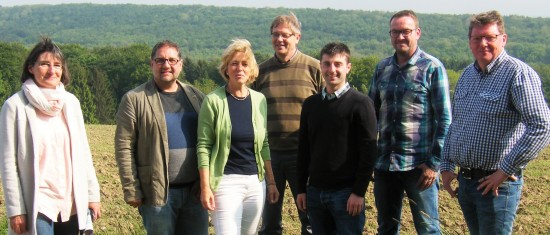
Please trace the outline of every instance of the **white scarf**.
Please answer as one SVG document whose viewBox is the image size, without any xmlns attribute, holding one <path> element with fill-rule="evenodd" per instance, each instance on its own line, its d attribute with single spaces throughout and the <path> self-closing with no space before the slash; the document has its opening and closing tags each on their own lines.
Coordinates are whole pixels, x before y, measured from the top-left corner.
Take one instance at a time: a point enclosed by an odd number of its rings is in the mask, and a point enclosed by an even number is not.
<svg viewBox="0 0 550 235">
<path fill-rule="evenodd" d="M 43 113 L 50 116 L 55 116 L 60 113 L 64 106 L 64 101 L 66 93 L 63 83 L 60 82 L 58 86 L 54 89 L 41 88 L 37 86 L 32 78 L 28 78 L 22 85 L 22 89 L 25 95 L 31 104 L 37 109 Z"/>
</svg>

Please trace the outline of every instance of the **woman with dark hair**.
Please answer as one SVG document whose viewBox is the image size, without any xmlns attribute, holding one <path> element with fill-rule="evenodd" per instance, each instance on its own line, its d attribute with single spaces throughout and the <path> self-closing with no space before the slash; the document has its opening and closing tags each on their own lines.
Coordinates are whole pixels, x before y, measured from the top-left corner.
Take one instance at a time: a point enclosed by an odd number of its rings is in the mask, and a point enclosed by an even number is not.
<svg viewBox="0 0 550 235">
<path fill-rule="evenodd" d="M 59 47 L 47 37 L 43 37 L 41 41 L 32 49 L 23 66 L 22 81 L 22 90 L 7 99 L 2 107 L 0 115 L 0 169 L 4 192 L 7 216 L 9 220 L 8 234 L 76 234 L 85 229 L 88 216 L 96 219 L 101 217 L 99 184 L 97 180 L 87 139 L 82 112 L 78 99 L 63 88 L 71 81 L 64 56 Z"/>
</svg>

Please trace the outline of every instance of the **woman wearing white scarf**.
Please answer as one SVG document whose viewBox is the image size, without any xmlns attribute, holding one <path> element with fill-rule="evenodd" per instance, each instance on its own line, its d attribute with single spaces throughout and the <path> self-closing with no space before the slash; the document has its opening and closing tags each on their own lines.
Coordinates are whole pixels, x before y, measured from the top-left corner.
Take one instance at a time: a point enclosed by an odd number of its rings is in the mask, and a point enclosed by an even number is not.
<svg viewBox="0 0 550 235">
<path fill-rule="evenodd" d="M 22 90 L 6 100 L 0 114 L 0 171 L 2 179 L 7 215 L 9 222 L 8 234 L 76 234 L 80 231 L 86 229 L 86 221 L 89 209 L 93 211 L 92 217 L 97 218 L 101 217 L 99 186 L 95 173 L 85 130 L 83 116 L 78 99 L 72 94 L 65 91 L 64 85 L 68 84 L 70 78 L 62 51 L 48 38 L 44 38 L 33 48 L 24 64 L 22 76 Z"/>
</svg>

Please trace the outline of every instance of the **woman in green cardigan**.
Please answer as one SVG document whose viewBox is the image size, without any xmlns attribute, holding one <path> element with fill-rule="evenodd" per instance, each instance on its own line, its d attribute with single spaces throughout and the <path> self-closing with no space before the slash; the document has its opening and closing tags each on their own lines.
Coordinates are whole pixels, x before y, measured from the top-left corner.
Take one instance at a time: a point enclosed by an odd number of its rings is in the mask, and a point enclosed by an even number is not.
<svg viewBox="0 0 550 235">
<path fill-rule="evenodd" d="M 227 84 L 215 90 L 206 96 L 202 104 L 199 116 L 197 153 L 201 185 L 201 201 L 203 206 L 212 212 L 212 222 L 217 234 L 256 234 L 266 198 L 271 204 L 278 200 L 279 194 L 275 186 L 274 178 L 271 165 L 266 127 L 267 123 L 267 110 L 265 97 L 260 93 L 249 89 L 248 85 L 253 82 L 258 75 L 258 66 L 253 54 L 250 43 L 243 39 L 237 39 L 232 42 L 224 52 L 219 70 L 220 74 L 225 78 Z"/>
</svg>

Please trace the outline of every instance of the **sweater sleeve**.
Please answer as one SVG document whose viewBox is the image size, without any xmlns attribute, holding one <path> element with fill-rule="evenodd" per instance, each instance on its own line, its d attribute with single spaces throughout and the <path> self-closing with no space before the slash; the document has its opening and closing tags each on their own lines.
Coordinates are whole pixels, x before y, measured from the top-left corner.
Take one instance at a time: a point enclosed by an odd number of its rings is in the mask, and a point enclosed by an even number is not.
<svg viewBox="0 0 550 235">
<path fill-rule="evenodd" d="M 263 122 L 261 123 L 263 132 L 265 133 L 265 138 L 264 136 L 262 146 L 261 153 L 262 159 L 265 161 L 269 161 L 271 160 L 269 144 L 268 140 L 267 127 L 267 102 L 265 96 L 261 95 L 260 107 L 260 111 L 263 118 L 262 119 Z"/>
<path fill-rule="evenodd" d="M 201 107 L 198 119 L 197 140 L 197 146 L 198 168 L 208 168 L 210 163 L 210 158 L 215 138 L 216 133 L 215 132 L 215 106 L 212 101 L 210 96 L 206 96 L 201 106 Z"/>
<path fill-rule="evenodd" d="M 299 140 L 298 154 L 297 163 L 297 194 L 306 193 L 306 190 L 309 173 L 310 151 L 309 141 L 308 134 L 308 125 L 307 121 L 308 117 L 308 109 L 311 108 L 307 98 L 303 104 L 300 117 Z"/>
<path fill-rule="evenodd" d="M 353 126 L 357 128 L 356 135 L 357 133 L 356 139 L 359 140 L 359 161 L 356 173 L 356 179 L 352 187 L 352 192 L 360 196 L 364 197 L 371 179 L 372 174 L 377 155 L 377 127 L 376 116 L 373 103 L 371 99 L 365 96 L 363 102 L 359 102 L 360 106 L 356 109 L 358 113 L 356 116 L 360 118 L 355 119 Z"/>
</svg>

